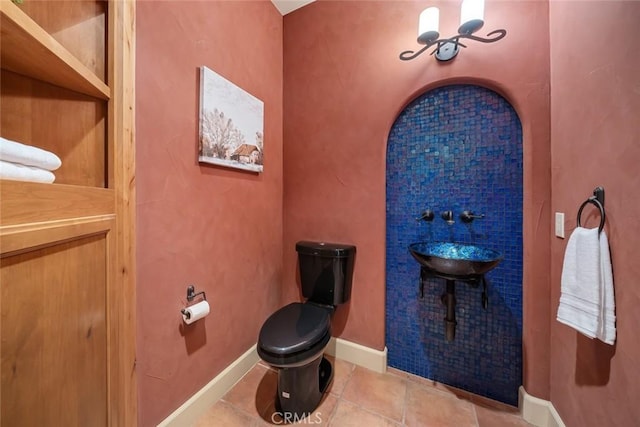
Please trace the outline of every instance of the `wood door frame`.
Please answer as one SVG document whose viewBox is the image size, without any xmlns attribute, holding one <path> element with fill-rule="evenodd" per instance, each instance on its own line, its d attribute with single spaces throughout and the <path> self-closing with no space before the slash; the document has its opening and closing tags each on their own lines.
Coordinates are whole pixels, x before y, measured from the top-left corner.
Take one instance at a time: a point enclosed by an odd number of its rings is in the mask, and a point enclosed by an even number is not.
<svg viewBox="0 0 640 427">
<path fill-rule="evenodd" d="M 116 215 L 115 234 L 116 256 L 114 274 L 109 294 L 110 308 L 110 348 L 109 399 L 111 403 L 109 411 L 109 426 L 137 426 L 137 397 L 135 340 L 136 336 L 135 229 L 135 138 L 134 130 L 135 120 L 135 0 L 110 0 L 108 12 L 108 66 L 107 78 L 112 94 L 108 105 L 107 164 L 107 187 L 115 190 L 115 211 Z"/>
</svg>

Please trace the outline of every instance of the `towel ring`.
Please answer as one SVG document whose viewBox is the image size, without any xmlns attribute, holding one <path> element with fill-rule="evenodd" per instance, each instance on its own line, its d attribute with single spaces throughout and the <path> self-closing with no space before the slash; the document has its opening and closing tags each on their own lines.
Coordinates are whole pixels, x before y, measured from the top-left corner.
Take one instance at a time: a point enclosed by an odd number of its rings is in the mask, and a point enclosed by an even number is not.
<svg viewBox="0 0 640 427">
<path fill-rule="evenodd" d="M 586 205 L 590 203 L 594 205 L 598 208 L 600 212 L 601 218 L 600 224 L 598 228 L 598 234 L 600 234 L 604 228 L 605 220 L 606 215 L 605 214 L 604 208 L 602 204 L 595 196 L 591 196 L 585 201 L 581 205 L 578 211 L 577 218 L 577 225 L 581 228 L 581 216 L 583 209 Z"/>
</svg>

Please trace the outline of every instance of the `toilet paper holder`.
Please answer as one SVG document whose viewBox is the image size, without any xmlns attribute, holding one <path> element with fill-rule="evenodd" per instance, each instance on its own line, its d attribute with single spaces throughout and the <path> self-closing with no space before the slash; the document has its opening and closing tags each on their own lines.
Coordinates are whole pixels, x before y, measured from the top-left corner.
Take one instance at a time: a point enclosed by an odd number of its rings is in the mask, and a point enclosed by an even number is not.
<svg viewBox="0 0 640 427">
<path fill-rule="evenodd" d="M 202 295 L 204 300 L 206 301 L 206 295 L 204 291 L 201 291 L 197 293 L 195 293 L 195 288 L 192 284 L 187 287 L 187 298 L 188 302 L 192 302 L 198 295 Z"/>
<path fill-rule="evenodd" d="M 187 287 L 187 300 L 188 302 L 192 302 L 197 296 L 202 295 L 204 301 L 206 301 L 206 296 L 205 291 L 195 292 L 195 288 L 192 284 Z M 182 314 L 188 316 L 189 314 L 184 307 L 181 311 Z"/>
</svg>

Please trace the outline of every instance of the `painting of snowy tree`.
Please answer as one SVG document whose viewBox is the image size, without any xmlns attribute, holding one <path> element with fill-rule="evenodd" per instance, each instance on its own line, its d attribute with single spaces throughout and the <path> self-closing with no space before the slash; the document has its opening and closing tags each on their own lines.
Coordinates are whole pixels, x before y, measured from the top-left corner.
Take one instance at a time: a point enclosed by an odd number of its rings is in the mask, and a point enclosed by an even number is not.
<svg viewBox="0 0 640 427">
<path fill-rule="evenodd" d="M 208 68 L 203 66 L 200 71 L 200 115 L 199 138 L 199 161 L 211 164 L 242 169 L 257 172 L 263 172 L 263 119 L 264 105 L 262 101 L 245 91 Z"/>
</svg>

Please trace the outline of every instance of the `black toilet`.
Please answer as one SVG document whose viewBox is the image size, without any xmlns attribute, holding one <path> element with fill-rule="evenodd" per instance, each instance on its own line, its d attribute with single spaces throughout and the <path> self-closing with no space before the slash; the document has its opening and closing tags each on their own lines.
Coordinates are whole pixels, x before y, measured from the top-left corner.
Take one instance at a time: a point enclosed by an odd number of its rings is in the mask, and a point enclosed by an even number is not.
<svg viewBox="0 0 640 427">
<path fill-rule="evenodd" d="M 272 314 L 265 322 L 260 331 L 257 348 L 258 354 L 265 362 L 278 369 L 278 382 L 276 408 L 279 412 L 300 418 L 308 415 L 316 409 L 332 379 L 333 375 L 331 363 L 322 355 L 331 337 L 331 316 L 336 306 L 349 300 L 352 282 L 353 269 L 356 250 L 355 246 L 320 242 L 301 241 L 295 245 L 298 253 L 300 277 L 303 296 L 308 299 L 303 303 L 291 303 Z"/>
</svg>

